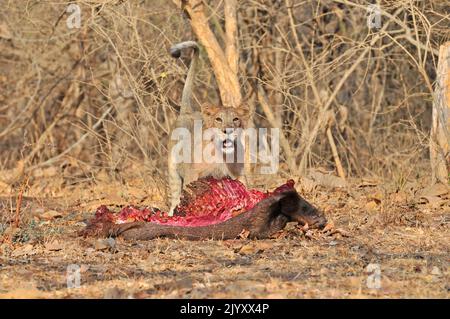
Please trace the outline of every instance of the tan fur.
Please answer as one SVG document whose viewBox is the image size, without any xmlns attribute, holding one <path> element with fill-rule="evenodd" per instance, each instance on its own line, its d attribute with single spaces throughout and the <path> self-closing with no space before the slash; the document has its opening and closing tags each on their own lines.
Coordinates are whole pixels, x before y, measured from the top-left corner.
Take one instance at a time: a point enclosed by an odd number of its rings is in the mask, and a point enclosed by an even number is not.
<svg viewBox="0 0 450 319">
<path fill-rule="evenodd" d="M 198 48 L 194 42 L 190 41 L 175 45 L 171 50 L 173 56 L 180 57 L 180 50 L 189 47 L 194 47 L 195 51 L 184 87 L 182 102 L 180 113 L 173 128 L 187 128 L 193 137 L 194 123 L 195 120 L 203 120 L 203 130 L 210 128 L 217 128 L 224 139 L 227 135 L 223 131 L 228 128 L 239 128 L 246 129 L 250 116 L 248 107 L 242 106 L 237 108 L 229 107 L 223 107 L 215 105 L 205 105 L 199 110 L 192 106 L 191 101 L 194 73 L 198 57 Z M 200 178 L 210 176 L 217 178 L 228 176 L 233 178 L 237 178 L 243 175 L 244 163 L 208 163 L 204 162 L 196 163 L 176 163 L 172 156 L 172 150 L 178 141 L 169 140 L 169 147 L 168 169 L 169 185 L 170 209 L 169 214 L 173 214 L 174 209 L 178 205 L 182 189 L 186 185 Z M 205 146 L 209 141 L 199 141 Z M 236 139 L 234 150 L 240 141 Z M 192 152 L 195 146 L 192 140 Z"/>
</svg>

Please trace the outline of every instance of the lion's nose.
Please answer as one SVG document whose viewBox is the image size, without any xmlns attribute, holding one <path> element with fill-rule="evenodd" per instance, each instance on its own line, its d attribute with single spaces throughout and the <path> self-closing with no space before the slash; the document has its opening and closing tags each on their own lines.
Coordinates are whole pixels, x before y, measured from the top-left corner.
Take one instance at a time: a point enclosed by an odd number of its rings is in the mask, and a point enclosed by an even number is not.
<svg viewBox="0 0 450 319">
<path fill-rule="evenodd" d="M 230 136 L 232 136 L 234 132 L 234 130 L 229 128 L 225 128 L 227 129 L 223 129 L 222 131 L 225 135 Z"/>
</svg>

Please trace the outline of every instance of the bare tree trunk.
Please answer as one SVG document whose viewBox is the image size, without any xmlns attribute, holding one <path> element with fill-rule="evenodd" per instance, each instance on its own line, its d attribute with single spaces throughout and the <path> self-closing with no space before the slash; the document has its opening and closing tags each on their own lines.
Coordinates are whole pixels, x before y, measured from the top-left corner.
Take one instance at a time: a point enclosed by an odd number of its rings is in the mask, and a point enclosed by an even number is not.
<svg viewBox="0 0 450 319">
<path fill-rule="evenodd" d="M 223 106 L 227 106 L 240 107 L 242 100 L 237 72 L 238 68 L 237 28 L 236 15 L 237 0 L 225 0 L 225 10 L 226 46 L 225 51 L 222 49 L 216 37 L 210 28 L 208 19 L 205 13 L 204 5 L 202 0 L 173 0 L 178 7 L 187 12 L 191 20 L 191 26 L 198 39 L 206 50 L 214 72 L 218 85 Z"/>
<path fill-rule="evenodd" d="M 440 46 L 435 93 L 432 112 L 432 125 L 430 137 L 430 156 L 432 172 L 432 183 L 438 182 L 447 184 L 449 180 L 449 173 L 448 169 L 450 153 L 450 41 Z"/>
<path fill-rule="evenodd" d="M 239 60 L 239 55 L 237 43 L 238 36 L 237 21 L 237 0 L 225 0 L 224 5 L 225 24 L 226 42 L 226 55 L 231 71 L 237 76 L 238 72 Z"/>
</svg>

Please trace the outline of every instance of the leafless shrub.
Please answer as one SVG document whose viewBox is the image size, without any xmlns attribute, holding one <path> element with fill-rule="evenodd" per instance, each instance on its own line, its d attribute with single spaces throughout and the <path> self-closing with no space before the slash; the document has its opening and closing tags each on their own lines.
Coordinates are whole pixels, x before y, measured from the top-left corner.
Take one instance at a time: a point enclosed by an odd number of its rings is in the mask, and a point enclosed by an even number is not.
<svg viewBox="0 0 450 319">
<path fill-rule="evenodd" d="M 367 8 L 370 2 L 361 0 L 333 0 L 323 1 L 245 0 L 238 3 L 240 61 L 240 79 L 244 96 L 256 109 L 255 125 L 268 127 L 269 111 L 282 128 L 289 145 L 282 150 L 286 164 L 281 167 L 283 171 L 292 174 L 302 174 L 310 167 L 321 166 L 334 170 L 338 159 L 346 176 L 378 175 L 393 176 L 399 171 L 414 174 L 414 167 L 426 159 L 437 51 L 440 44 L 448 40 L 449 8 L 445 1 L 381 1 L 380 6 L 382 21 L 380 28 L 370 29 L 367 24 Z M 126 1 L 78 1 L 81 8 L 81 28 L 69 29 L 66 24 L 68 2 L 40 1 L 2 1 L 0 7 L 0 169 L 18 169 L 22 173 L 54 165 L 63 171 L 72 167 L 76 173 L 92 178 L 102 168 L 119 178 L 124 171 L 132 171 L 158 182 L 165 179 L 168 134 L 176 114 L 186 67 L 168 57 L 167 48 L 175 42 L 192 38 L 188 20 L 172 2 L 153 0 L 140 2 Z M 197 80 L 197 99 L 218 101 L 219 95 L 207 59 L 203 53 L 203 66 Z M 218 38 L 224 40 L 223 2 L 208 1 L 210 21 Z"/>
</svg>

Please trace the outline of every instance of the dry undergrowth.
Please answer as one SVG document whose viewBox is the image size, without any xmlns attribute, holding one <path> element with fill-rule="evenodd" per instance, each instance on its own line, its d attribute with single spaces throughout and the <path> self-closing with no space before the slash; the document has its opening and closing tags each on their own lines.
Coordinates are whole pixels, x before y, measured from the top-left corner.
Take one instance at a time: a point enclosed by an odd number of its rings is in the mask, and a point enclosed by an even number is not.
<svg viewBox="0 0 450 319">
<path fill-rule="evenodd" d="M 257 111 L 254 120 L 256 127 L 279 127 L 283 129 L 281 174 L 305 174 L 307 168 L 321 166 L 333 171 L 338 157 L 347 176 L 384 176 L 390 178 L 395 174 L 414 179 L 417 172 L 413 169 L 427 158 L 433 88 L 439 45 L 448 40 L 448 4 L 444 1 L 380 1 L 381 27 L 369 29 L 367 25 L 367 7 L 371 2 L 366 0 L 250 1 L 239 1 L 238 11 L 240 60 L 239 72 L 244 98 Z M 61 1 L 8 1 L 0 6 L 0 168 L 5 169 L 0 180 L 16 184 L 37 169 L 60 169 L 77 181 L 94 178 L 102 169 L 122 179 L 122 172 L 137 162 L 143 163 L 140 173 L 156 183 L 164 183 L 165 178 L 168 134 L 177 112 L 186 66 L 170 58 L 167 51 L 174 42 L 193 38 L 188 21 L 171 1 L 80 1 L 81 28 L 67 28 L 67 4 Z M 218 102 L 217 88 L 206 55 L 202 50 L 202 63 L 196 83 L 196 100 Z M 208 1 L 208 19 L 219 42 L 223 41 L 223 1 Z"/>
<path fill-rule="evenodd" d="M 298 189 L 305 197 L 323 210 L 338 232 L 328 231 L 324 232 L 302 229 L 291 223 L 271 240 L 190 241 L 158 239 L 146 242 L 128 242 L 121 239 L 111 240 L 78 238 L 75 234 L 100 204 L 121 206 L 128 203 L 161 206 L 161 199 L 156 192 L 143 191 L 143 182 L 136 179 L 126 184 L 106 180 L 82 187 L 65 187 L 53 190 L 52 197 L 29 197 L 42 189 L 38 183 L 27 188 L 22 201 L 18 228 L 3 218 L 0 230 L 2 241 L 0 248 L 0 297 L 71 298 L 75 297 L 194 298 L 219 297 L 289 298 L 320 297 L 352 298 L 369 297 L 449 297 L 449 279 L 448 258 L 450 250 L 449 233 L 450 193 L 444 185 L 426 188 L 418 182 L 410 183 L 399 192 L 395 184 L 384 184 L 366 180 L 352 180 L 350 186 L 338 187 L 318 183 L 312 177 L 299 180 Z M 2 216 L 16 217 L 17 197 L 9 195 L 3 190 L 0 205 Z M 67 266 L 75 263 L 81 267 L 81 288 L 67 289 Z M 381 268 L 381 289 L 367 288 L 368 264 L 378 264 Z M 48 178 L 42 177 L 40 181 L 50 190 L 54 184 L 54 177 Z M 316 179 L 320 172 L 313 172 Z"/>
<path fill-rule="evenodd" d="M 176 42 L 193 38 L 189 23 L 171 1 L 80 1 L 82 21 L 80 29 L 67 29 L 67 1 L 0 1 L 0 297 L 216 297 L 449 297 L 449 197 L 447 185 L 429 188 L 428 138 L 430 129 L 432 96 L 439 45 L 449 40 L 449 13 L 447 1 L 381 0 L 382 28 L 369 30 L 366 23 L 368 0 L 240 1 L 238 10 L 240 58 L 239 73 L 244 97 L 255 109 L 255 126 L 267 127 L 271 121 L 282 128 L 286 140 L 281 149 L 280 177 L 302 176 L 297 185 L 304 196 L 324 211 L 341 233 L 325 234 L 299 229 L 292 225 L 276 239 L 260 241 L 207 241 L 192 243 L 175 239 L 133 243 L 118 240 L 113 243 L 73 237 L 99 204 L 118 205 L 130 204 L 165 206 L 167 135 L 176 116 L 186 70 L 184 63 L 169 58 L 166 49 Z M 196 85 L 197 101 L 218 101 L 218 92 L 204 51 Z M 215 35 L 223 41 L 223 0 L 209 0 L 208 16 Z M 81 289 L 66 288 L 66 269 L 69 264 L 81 265 Z M 367 289 L 367 265 L 381 265 L 381 289 Z M 260 189 L 274 188 L 283 179 L 260 176 L 252 182 Z M 349 182 L 337 177 L 336 155 L 340 160 Z"/>
</svg>

